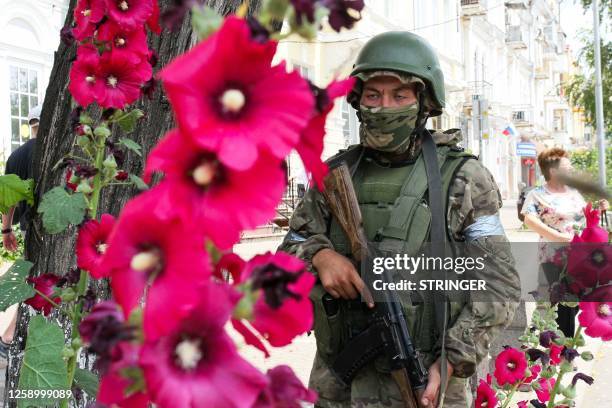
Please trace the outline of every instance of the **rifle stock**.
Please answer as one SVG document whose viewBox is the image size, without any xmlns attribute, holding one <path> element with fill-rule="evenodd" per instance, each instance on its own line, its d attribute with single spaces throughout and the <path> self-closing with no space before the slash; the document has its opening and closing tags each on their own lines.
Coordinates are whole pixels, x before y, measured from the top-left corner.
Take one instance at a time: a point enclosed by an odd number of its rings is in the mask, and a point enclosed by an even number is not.
<svg viewBox="0 0 612 408">
<path fill-rule="evenodd" d="M 332 214 L 344 232 L 350 244 L 353 257 L 357 262 L 363 261 L 365 256 L 371 255 L 369 250 L 366 236 L 363 228 L 361 213 L 349 170 L 344 161 L 338 165 L 329 169 L 329 172 L 324 180 L 324 190 L 322 194 L 326 200 Z M 418 408 L 418 403 L 410 379 L 407 367 L 400 367 L 391 372 L 392 378 L 397 384 L 405 404 L 406 408 Z M 403 313 L 400 318 L 403 319 Z"/>
</svg>

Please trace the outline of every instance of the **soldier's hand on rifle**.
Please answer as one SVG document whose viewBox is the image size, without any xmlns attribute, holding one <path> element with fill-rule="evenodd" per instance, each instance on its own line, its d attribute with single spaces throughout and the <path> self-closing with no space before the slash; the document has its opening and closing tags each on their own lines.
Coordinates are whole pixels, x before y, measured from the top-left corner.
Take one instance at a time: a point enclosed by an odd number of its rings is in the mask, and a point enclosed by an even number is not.
<svg viewBox="0 0 612 408">
<path fill-rule="evenodd" d="M 420 397 L 420 406 L 424 408 L 437 408 L 438 399 L 440 392 L 441 372 L 440 363 L 440 359 L 438 359 L 430 366 L 429 371 L 428 383 L 426 388 Z M 452 376 L 453 368 L 451 364 L 447 360 L 447 380 Z M 444 384 L 445 390 L 448 384 Z"/>
<path fill-rule="evenodd" d="M 361 293 L 367 301 L 369 307 L 374 307 L 374 304 L 364 282 L 363 281 L 352 262 L 347 258 L 330 249 L 325 248 L 316 253 L 312 260 L 313 265 L 317 271 L 322 284 L 326 291 L 335 298 L 356 299 Z"/>
</svg>

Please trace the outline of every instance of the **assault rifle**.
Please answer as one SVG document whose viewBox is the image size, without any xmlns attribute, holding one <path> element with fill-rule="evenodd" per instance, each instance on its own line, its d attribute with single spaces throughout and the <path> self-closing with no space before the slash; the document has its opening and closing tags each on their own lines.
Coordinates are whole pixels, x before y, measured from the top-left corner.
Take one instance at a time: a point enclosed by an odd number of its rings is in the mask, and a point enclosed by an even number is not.
<svg viewBox="0 0 612 408">
<path fill-rule="evenodd" d="M 383 353 L 387 354 L 391 367 L 391 375 L 398 386 L 405 404 L 406 408 L 415 408 L 419 406 L 416 395 L 427 386 L 428 375 L 418 351 L 415 347 L 408 329 L 403 309 L 397 294 L 393 291 L 384 290 L 385 302 L 377 302 L 372 315 L 371 323 L 367 329 L 351 338 L 332 364 L 332 372 L 347 386 L 362 367 Z M 368 257 L 374 256 L 377 251 L 367 240 L 363 229 L 361 214 L 349 171 L 345 162 L 330 165 L 330 170 L 324 181 L 325 188 L 323 194 L 333 215 L 345 233 L 350 243 L 352 255 L 357 262 L 363 262 Z M 380 277 L 386 282 L 391 282 L 390 272 L 386 269 Z M 323 302 L 336 302 L 330 295 L 326 295 Z"/>
</svg>

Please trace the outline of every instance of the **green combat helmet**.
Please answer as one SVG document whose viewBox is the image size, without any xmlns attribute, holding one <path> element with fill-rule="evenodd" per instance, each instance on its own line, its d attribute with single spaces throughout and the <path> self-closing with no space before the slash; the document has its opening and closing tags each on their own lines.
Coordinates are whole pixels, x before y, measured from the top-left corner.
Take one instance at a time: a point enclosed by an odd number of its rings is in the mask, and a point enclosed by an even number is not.
<svg viewBox="0 0 612 408">
<path fill-rule="evenodd" d="M 393 71 L 413 75 L 422 79 L 426 83 L 425 104 L 429 112 L 429 116 L 437 116 L 441 114 L 445 103 L 444 80 L 437 55 L 429 43 L 418 35 L 404 31 L 392 31 L 376 35 L 365 44 L 357 58 L 351 75 L 363 80 L 363 74 L 374 71 Z M 349 99 L 352 105 L 357 109 L 362 84 L 358 84 Z"/>
</svg>

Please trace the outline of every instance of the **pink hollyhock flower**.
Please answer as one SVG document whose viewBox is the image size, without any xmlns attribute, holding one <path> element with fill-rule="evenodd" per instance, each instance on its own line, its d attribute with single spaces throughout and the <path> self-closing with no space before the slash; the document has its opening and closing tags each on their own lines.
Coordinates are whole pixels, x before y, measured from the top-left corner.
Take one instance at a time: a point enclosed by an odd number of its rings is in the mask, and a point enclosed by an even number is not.
<svg viewBox="0 0 612 408">
<path fill-rule="evenodd" d="M 267 384 L 266 377 L 246 361 L 240 357 L 232 340 L 225 331 L 224 327 L 238 298 L 237 294 L 229 286 L 216 284 L 211 282 L 200 290 L 200 302 L 189 315 L 180 320 L 176 329 L 167 335 L 153 340 L 146 336 L 140 357 L 140 365 L 143 370 L 148 392 L 153 402 L 161 407 L 187 407 L 194 408 L 225 407 L 250 408 Z"/>
<path fill-rule="evenodd" d="M 545 378 L 540 378 L 537 383 L 539 386 L 539 388 L 535 390 L 538 400 L 543 403 L 550 401 L 550 394 L 553 388 L 556 381 L 554 378 L 547 379 Z"/>
<path fill-rule="evenodd" d="M 111 52 L 102 54 L 98 71 L 99 87 L 96 94 L 96 100 L 101 107 L 106 108 L 124 108 L 126 104 L 130 104 L 138 99 L 141 93 L 141 85 L 152 77 L 152 69 L 150 64 L 145 60 L 134 66 L 132 58 L 123 53 L 115 53 Z"/>
<path fill-rule="evenodd" d="M 109 21 L 100 26 L 98 33 L 98 40 L 106 42 L 110 50 L 116 54 L 125 54 L 126 58 L 131 60 L 133 64 L 137 64 L 144 60 L 148 60 L 149 51 L 146 34 L 144 28 L 139 28 L 128 31 L 111 21 Z"/>
<path fill-rule="evenodd" d="M 256 299 L 252 307 L 238 308 L 235 312 L 232 321 L 233 327 L 244 336 L 246 342 L 267 353 L 265 346 L 250 329 L 239 319 L 246 319 L 254 329 L 258 332 L 274 347 L 279 347 L 287 345 L 298 335 L 311 329 L 313 321 L 312 306 L 308 296 L 315 280 L 311 274 L 306 272 L 304 263 L 297 258 L 282 252 L 268 253 L 254 257 L 240 268 L 236 255 L 232 255 L 228 261 L 226 255 L 222 258 L 219 264 L 221 268 L 231 265 L 227 268 L 234 278 L 234 283 L 239 285 L 248 281 L 250 291 L 256 291 Z M 249 299 L 249 292 L 243 299 Z"/>
<path fill-rule="evenodd" d="M 596 338 L 601 338 L 605 341 L 612 340 L 612 294 L 609 286 L 597 289 L 587 296 L 579 305 L 581 312 L 578 316 L 579 324 L 585 328 L 585 333 L 590 336 Z"/>
<path fill-rule="evenodd" d="M 100 78 L 98 74 L 98 67 L 100 63 L 100 58 L 95 48 L 88 46 L 80 46 L 77 50 L 77 58 L 73 64 L 70 71 L 70 82 L 68 88 L 71 94 L 78 104 L 85 107 L 96 100 L 96 96 L 100 89 Z"/>
<path fill-rule="evenodd" d="M 279 162 L 262 154 L 249 171 L 238 171 L 224 165 L 214 152 L 205 150 L 196 146 L 177 129 L 169 132 L 148 156 L 144 174 L 145 181 L 149 181 L 153 172 L 159 170 L 165 172 L 165 178 L 156 189 L 160 201 L 158 205 L 165 208 L 164 212 L 171 215 L 176 213 L 185 223 L 193 223 L 194 228 L 204 232 L 220 249 L 230 248 L 239 238 L 240 231 L 260 225 L 272 217 L 285 189 L 285 173 Z"/>
<path fill-rule="evenodd" d="M 106 14 L 106 7 L 105 0 L 79 0 L 74 11 L 74 20 L 76 25 L 72 31 L 74 38 L 80 41 L 84 40 L 88 37 L 94 36 L 93 35 L 97 25 Z"/>
<path fill-rule="evenodd" d="M 179 126 L 185 134 L 202 147 L 217 152 L 220 162 L 233 169 L 247 170 L 256 162 L 260 150 L 266 150 L 279 160 L 285 157 L 298 143 L 300 135 L 310 118 L 314 104 L 313 97 L 305 80 L 297 72 L 287 73 L 283 64 L 272 67 L 271 62 L 276 49 L 276 42 L 259 43 L 252 39 L 248 24 L 244 20 L 229 16 L 218 31 L 167 66 L 160 74 L 169 99 L 172 104 Z"/>
<path fill-rule="evenodd" d="M 38 291 L 57 304 L 61 303 L 61 299 L 59 296 L 53 297 L 54 288 L 60 278 L 59 276 L 52 274 L 45 274 L 32 278 L 27 278 L 27 282 L 31 284 Z M 33 308 L 38 311 L 42 311 L 45 316 L 49 315 L 54 307 L 49 301 L 37 293 L 32 297 L 28 299 L 24 302 Z"/>
<path fill-rule="evenodd" d="M 477 388 L 477 392 L 475 404 L 475 408 L 492 408 L 497 406 L 498 401 L 495 390 L 488 383 L 481 379 Z"/>
<path fill-rule="evenodd" d="M 495 362 L 495 368 L 494 375 L 497 381 L 500 386 L 507 384 L 513 385 L 517 382 L 522 380 L 525 376 L 525 371 L 527 368 L 527 360 L 524 352 L 521 351 L 514 348 L 508 347 L 499 354 L 498 355 Z"/>
<path fill-rule="evenodd" d="M 523 400 L 524 401 L 519 401 L 517 404 L 517 408 L 529 408 L 529 401 Z"/>
<path fill-rule="evenodd" d="M 586 220 L 586 228 L 582 232 L 579 237 L 579 242 L 604 243 L 608 243 L 609 236 L 607 231 L 599 226 L 600 218 L 599 210 L 592 208 L 592 203 L 588 203 L 586 207 L 583 210 Z"/>
<path fill-rule="evenodd" d="M 313 391 L 305 387 L 297 377 L 291 368 L 285 365 L 281 365 L 268 370 L 266 374 L 268 381 L 268 385 L 260 394 L 252 408 L 274 408 L 278 407 L 289 408 L 302 408 L 302 402 L 313 403 L 317 401 L 317 394 Z"/>
<path fill-rule="evenodd" d="M 147 408 L 150 406 L 148 397 L 144 390 L 137 389 L 132 391 L 138 380 L 137 374 L 130 377 L 129 374 L 138 373 L 138 365 L 139 349 L 137 345 L 126 342 L 122 342 L 115 347 L 115 361 L 113 361 L 106 373 L 101 377 L 97 398 L 97 402 L 113 407 L 140 408 Z"/>
<path fill-rule="evenodd" d="M 538 377 L 541 371 L 542 367 L 539 365 L 533 365 L 532 367 L 528 367 L 531 373 L 531 375 L 523 380 L 523 383 L 528 384 Z"/>
<path fill-rule="evenodd" d="M 122 308 L 126 317 L 138 306 L 146 290 L 146 304 L 144 310 L 144 330 L 150 338 L 163 334 L 173 327 L 199 299 L 200 287 L 207 282 L 210 275 L 209 259 L 204 249 L 204 241 L 202 236 L 194 232 L 190 225 L 160 215 L 157 206 L 158 197 L 153 189 L 133 199 L 125 206 L 117 223 L 107 242 L 107 248 L 102 263 L 102 268 L 110 272 L 113 295 Z"/>
<path fill-rule="evenodd" d="M 550 348 L 550 354 L 549 352 L 550 360 L 551 364 L 554 365 L 559 364 L 561 361 L 561 354 L 564 348 L 563 346 L 558 345 L 554 343 L 551 343 Z"/>
<path fill-rule="evenodd" d="M 147 21 L 146 22 L 147 27 L 153 32 L 157 34 L 161 34 L 161 27 L 159 22 L 160 14 L 160 10 L 158 2 L 158 0 L 152 0 L 153 6 L 153 10 L 151 15 Z"/>
<path fill-rule="evenodd" d="M 141 28 L 153 14 L 154 8 L 153 2 L 158 0 L 106 0 L 108 12 L 108 17 L 117 24 L 125 29 L 130 30 Z"/>
<path fill-rule="evenodd" d="M 108 276 L 108 272 L 101 268 L 102 259 L 107 246 L 106 242 L 111 232 L 115 222 L 115 218 L 109 214 L 102 214 L 100 221 L 95 220 L 91 220 L 85 223 L 80 229 L 76 244 L 77 266 L 82 269 L 87 270 L 96 280 Z"/>
<path fill-rule="evenodd" d="M 315 87 L 317 93 L 316 98 L 317 104 L 315 113 L 302 133 L 299 142 L 295 147 L 297 151 L 300 155 L 307 171 L 311 172 L 313 179 L 319 188 L 323 189 L 323 179 L 327 171 L 327 166 L 321 159 L 323 150 L 325 131 L 325 127 L 327 116 L 333 108 L 333 100 L 339 97 L 344 96 L 351 90 L 355 81 L 354 77 L 343 81 L 334 81 L 324 90 L 320 90 Z"/>
</svg>

